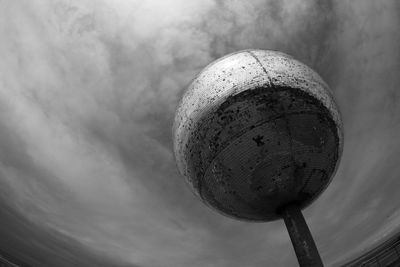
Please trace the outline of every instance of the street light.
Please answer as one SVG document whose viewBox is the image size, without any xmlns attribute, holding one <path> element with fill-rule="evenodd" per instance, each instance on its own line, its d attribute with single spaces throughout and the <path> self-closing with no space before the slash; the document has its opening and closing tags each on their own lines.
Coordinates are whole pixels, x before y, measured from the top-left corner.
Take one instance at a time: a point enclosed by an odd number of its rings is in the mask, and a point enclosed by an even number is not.
<svg viewBox="0 0 400 267">
<path fill-rule="evenodd" d="M 301 211 L 320 195 L 329 184 L 337 168 L 343 145 L 343 135 L 340 114 L 327 85 L 317 73 L 302 63 L 283 53 L 263 50 L 244 50 L 226 56 L 210 64 L 191 82 L 181 100 L 176 112 L 173 131 L 174 151 L 179 171 L 184 176 L 196 195 L 200 197 L 204 203 L 225 215 L 239 219 L 251 221 L 270 221 L 283 218 L 287 228 L 299 262 L 300 266 L 322 266 L 322 262 Z"/>
</svg>

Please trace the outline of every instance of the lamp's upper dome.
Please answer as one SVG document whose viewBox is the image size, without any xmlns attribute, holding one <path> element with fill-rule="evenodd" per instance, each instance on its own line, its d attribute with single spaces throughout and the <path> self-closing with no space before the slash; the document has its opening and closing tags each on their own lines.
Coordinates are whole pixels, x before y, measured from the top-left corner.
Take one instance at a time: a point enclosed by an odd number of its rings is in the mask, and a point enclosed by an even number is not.
<svg viewBox="0 0 400 267">
<path fill-rule="evenodd" d="M 340 115 L 328 88 L 319 75 L 305 65 L 289 56 L 279 52 L 259 50 L 246 50 L 225 56 L 206 67 L 191 83 L 184 94 L 176 112 L 174 127 L 174 151 L 179 170 L 196 193 L 203 201 L 226 215 L 242 219 L 265 221 L 279 218 L 279 210 L 288 203 L 296 202 L 304 207 L 313 201 L 328 185 L 336 169 L 342 149 L 343 139 Z"/>
</svg>

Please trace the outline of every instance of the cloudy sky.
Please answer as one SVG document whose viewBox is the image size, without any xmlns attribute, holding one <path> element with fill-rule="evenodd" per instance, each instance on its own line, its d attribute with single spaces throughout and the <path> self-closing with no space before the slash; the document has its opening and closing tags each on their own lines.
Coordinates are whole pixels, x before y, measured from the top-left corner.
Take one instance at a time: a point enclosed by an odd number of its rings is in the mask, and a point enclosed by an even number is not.
<svg viewBox="0 0 400 267">
<path fill-rule="evenodd" d="M 337 266 L 367 250 L 399 230 L 400 222 L 400 88 L 400 3 L 396 0 L 255 0 L 249 1 L 225 0 L 0 0 L 0 249 L 33 266 L 200 267 L 228 267 L 293 266 L 297 262 L 282 221 L 252 224 L 223 217 L 200 203 L 190 191 L 177 171 L 172 152 L 171 126 L 175 108 L 185 87 L 197 72 L 213 60 L 227 53 L 248 48 L 280 50 L 293 56 L 315 69 L 331 87 L 343 115 L 345 134 L 344 152 L 338 172 L 327 191 L 304 212 L 323 259 L 328 266 Z"/>
</svg>

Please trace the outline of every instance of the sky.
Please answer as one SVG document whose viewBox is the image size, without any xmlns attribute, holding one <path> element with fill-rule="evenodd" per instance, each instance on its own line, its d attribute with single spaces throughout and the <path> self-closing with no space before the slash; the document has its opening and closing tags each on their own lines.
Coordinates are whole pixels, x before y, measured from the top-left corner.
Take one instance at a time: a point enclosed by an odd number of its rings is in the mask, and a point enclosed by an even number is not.
<svg viewBox="0 0 400 267">
<path fill-rule="evenodd" d="M 205 206 L 192 193 L 177 170 L 172 151 L 172 123 L 176 106 L 186 86 L 201 69 L 214 60 L 228 53 L 247 48 L 278 50 L 289 54 L 316 70 L 330 86 L 341 111 L 344 124 L 344 149 L 339 169 L 330 186 L 304 213 L 326 266 L 337 266 L 361 254 L 400 230 L 400 141 L 398 137 L 400 127 L 400 2 L 396 0 L 254 0 L 250 1 L 228 0 L 146 0 L 0 0 L 0 221 L 0 250 L 33 266 L 198 267 L 228 267 L 293 266 L 297 261 L 282 220 L 266 223 L 248 223 L 225 217 Z"/>
</svg>

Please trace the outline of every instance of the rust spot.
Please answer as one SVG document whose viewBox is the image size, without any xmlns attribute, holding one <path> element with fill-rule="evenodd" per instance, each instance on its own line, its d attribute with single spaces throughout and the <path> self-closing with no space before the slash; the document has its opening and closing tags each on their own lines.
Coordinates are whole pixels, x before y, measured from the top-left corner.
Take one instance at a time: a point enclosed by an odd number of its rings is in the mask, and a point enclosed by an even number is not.
<svg viewBox="0 0 400 267">
<path fill-rule="evenodd" d="M 252 140 L 258 145 L 256 146 L 261 146 L 265 144 L 263 141 L 264 136 L 258 135 L 257 136 L 252 138 Z"/>
</svg>

